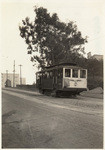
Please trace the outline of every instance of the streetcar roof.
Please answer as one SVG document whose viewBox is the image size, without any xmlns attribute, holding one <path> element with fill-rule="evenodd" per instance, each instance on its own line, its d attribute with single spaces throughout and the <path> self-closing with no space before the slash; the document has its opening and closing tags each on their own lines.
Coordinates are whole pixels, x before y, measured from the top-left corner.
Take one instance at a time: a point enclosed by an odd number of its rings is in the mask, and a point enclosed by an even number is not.
<svg viewBox="0 0 105 150">
<path fill-rule="evenodd" d="M 74 69 L 72 68 L 77 69 L 82 69 L 84 68 L 80 67 L 73 63 L 64 63 L 56 65 L 45 67 L 45 69 L 36 73 L 41 73 L 49 71 L 56 69 L 63 68 Z"/>
<path fill-rule="evenodd" d="M 76 63 L 62 63 L 58 64 L 52 66 L 48 66 L 44 68 L 52 68 L 58 66 L 66 66 L 64 65 L 69 66 L 76 66 Z"/>
</svg>

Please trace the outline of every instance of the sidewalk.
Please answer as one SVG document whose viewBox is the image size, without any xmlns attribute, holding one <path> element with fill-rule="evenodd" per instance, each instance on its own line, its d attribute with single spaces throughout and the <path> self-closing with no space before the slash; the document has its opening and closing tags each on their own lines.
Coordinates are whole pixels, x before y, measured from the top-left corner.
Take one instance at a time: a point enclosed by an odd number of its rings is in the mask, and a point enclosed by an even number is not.
<svg viewBox="0 0 105 150">
<path fill-rule="evenodd" d="M 33 91 L 29 90 L 31 91 L 22 89 L 14 88 L 3 88 L 3 90 L 11 91 L 21 93 L 25 93 L 37 95 L 43 95 L 37 91 Z"/>
</svg>

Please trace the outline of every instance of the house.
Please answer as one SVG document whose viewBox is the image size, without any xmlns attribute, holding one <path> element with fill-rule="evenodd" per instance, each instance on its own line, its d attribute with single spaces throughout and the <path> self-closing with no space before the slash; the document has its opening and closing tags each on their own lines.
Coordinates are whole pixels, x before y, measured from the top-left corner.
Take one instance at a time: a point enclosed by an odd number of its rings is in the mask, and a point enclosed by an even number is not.
<svg viewBox="0 0 105 150">
<path fill-rule="evenodd" d="M 2 81 L 2 88 L 7 87 L 17 87 L 15 86 L 20 84 L 20 79 L 19 74 L 15 74 L 15 75 L 12 73 L 7 73 L 9 74 L 5 73 L 2 73 L 1 79 Z M 26 84 L 26 79 L 24 78 L 22 78 L 22 84 Z"/>
</svg>

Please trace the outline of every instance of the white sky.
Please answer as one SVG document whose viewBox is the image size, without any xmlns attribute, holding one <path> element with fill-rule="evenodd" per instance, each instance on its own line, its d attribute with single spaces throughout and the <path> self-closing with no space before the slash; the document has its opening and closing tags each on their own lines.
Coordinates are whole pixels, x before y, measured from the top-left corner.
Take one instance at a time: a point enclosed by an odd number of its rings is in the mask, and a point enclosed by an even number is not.
<svg viewBox="0 0 105 150">
<path fill-rule="evenodd" d="M 19 64 L 22 64 L 22 77 L 26 77 L 26 80 L 28 84 L 32 84 L 35 80 L 35 73 L 38 69 L 32 66 L 32 62 L 30 60 L 30 55 L 27 54 L 27 46 L 24 41 L 25 40 L 21 38 L 19 34 L 19 27 L 18 29 L 19 24 L 21 24 L 22 19 L 24 19 L 28 16 L 33 21 L 35 16 L 34 11 L 34 7 L 35 5 L 40 6 L 47 8 L 49 13 L 57 13 L 60 20 L 65 22 L 72 21 L 76 21 L 78 28 L 82 33 L 83 37 L 88 36 L 88 44 L 85 44 L 85 51 L 86 53 L 90 51 L 94 54 L 103 54 L 104 52 L 104 46 L 103 41 L 105 37 L 104 27 L 105 25 L 104 18 L 105 20 L 105 14 L 104 10 L 105 2 L 104 0 L 55 0 L 45 0 L 25 1 L 15 1 L 5 0 L 1 1 L 1 23 L 2 21 L 1 28 L 1 51 L 2 49 L 1 58 L 1 65 L 2 63 L 1 72 L 5 73 L 7 69 L 9 72 L 13 72 L 13 63 L 15 59 L 16 65 L 16 73 L 19 73 Z"/>
</svg>

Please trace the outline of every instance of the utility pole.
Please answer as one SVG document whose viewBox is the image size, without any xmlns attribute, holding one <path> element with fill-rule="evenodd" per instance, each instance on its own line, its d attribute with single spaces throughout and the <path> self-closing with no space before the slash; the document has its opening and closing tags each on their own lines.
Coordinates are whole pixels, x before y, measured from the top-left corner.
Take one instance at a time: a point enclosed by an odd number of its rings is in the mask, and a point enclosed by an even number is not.
<svg viewBox="0 0 105 150">
<path fill-rule="evenodd" d="M 21 69 L 22 65 L 20 63 L 19 67 L 20 65 L 20 85 L 22 85 L 22 80 Z"/>
<path fill-rule="evenodd" d="M 13 71 L 13 87 L 15 87 L 15 61 L 14 59 Z"/>
<path fill-rule="evenodd" d="M 8 87 L 8 70 L 6 70 L 6 87 Z"/>
</svg>

